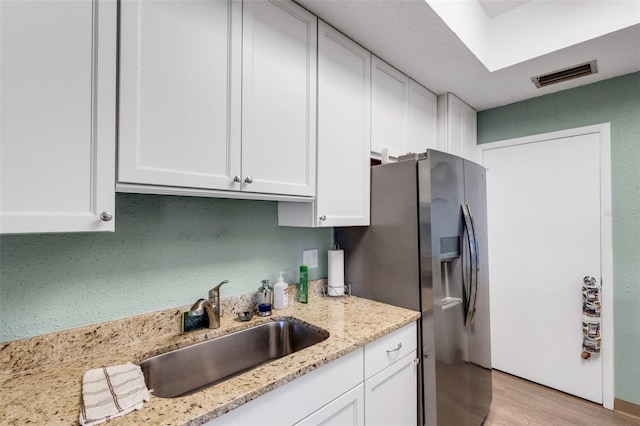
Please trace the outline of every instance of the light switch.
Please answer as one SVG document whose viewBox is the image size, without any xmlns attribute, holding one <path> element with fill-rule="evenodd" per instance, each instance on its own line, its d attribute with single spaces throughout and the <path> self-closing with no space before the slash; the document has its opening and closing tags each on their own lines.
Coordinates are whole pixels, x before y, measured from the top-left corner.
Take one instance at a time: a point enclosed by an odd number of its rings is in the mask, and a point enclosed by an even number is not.
<svg viewBox="0 0 640 426">
<path fill-rule="evenodd" d="M 311 269 L 312 268 L 317 268 L 318 266 L 318 249 L 309 249 L 307 250 L 303 250 L 303 265 L 304 265 Z"/>
</svg>

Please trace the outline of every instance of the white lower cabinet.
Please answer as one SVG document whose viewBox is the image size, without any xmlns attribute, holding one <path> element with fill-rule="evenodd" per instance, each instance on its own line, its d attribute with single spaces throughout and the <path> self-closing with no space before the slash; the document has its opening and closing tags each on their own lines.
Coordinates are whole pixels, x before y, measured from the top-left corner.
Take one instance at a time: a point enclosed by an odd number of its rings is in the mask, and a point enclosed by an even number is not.
<svg viewBox="0 0 640 426">
<path fill-rule="evenodd" d="M 416 354 L 417 350 L 417 327 L 415 323 L 411 323 L 365 346 L 365 380 L 364 384 L 365 396 L 365 425 L 389 425 L 400 426 L 409 425 L 413 426 L 417 425 L 418 405 L 417 389 L 418 367 Z"/>
<path fill-rule="evenodd" d="M 355 426 L 374 425 L 415 426 L 417 422 L 417 375 L 418 369 L 416 357 L 417 337 L 417 327 L 415 321 L 346 355 L 205 424 L 208 425 L 250 425 L 259 424 L 265 426 L 302 425 L 306 426 L 317 425 Z"/>
<path fill-rule="evenodd" d="M 319 410 L 363 382 L 363 350 L 359 349 L 352 352 L 256 399 L 247 403 L 236 409 L 205 424 L 208 425 L 253 425 L 274 426 L 293 425 Z"/>
<path fill-rule="evenodd" d="M 365 394 L 364 385 L 361 384 L 354 388 L 296 424 L 298 426 L 332 425 L 339 426 L 363 426 L 365 423 L 365 410 L 364 406 Z"/>
<path fill-rule="evenodd" d="M 417 381 L 418 367 L 416 355 L 415 350 L 365 381 L 364 387 L 365 409 L 365 422 L 367 426 L 377 425 L 386 426 L 390 425 L 399 426 L 415 426 L 417 422 Z"/>
</svg>

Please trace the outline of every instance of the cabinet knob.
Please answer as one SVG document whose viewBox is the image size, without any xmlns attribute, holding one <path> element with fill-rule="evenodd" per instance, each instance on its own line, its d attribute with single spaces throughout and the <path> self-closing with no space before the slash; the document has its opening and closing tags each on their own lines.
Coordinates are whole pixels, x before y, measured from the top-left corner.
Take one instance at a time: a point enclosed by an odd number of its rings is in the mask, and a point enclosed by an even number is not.
<svg viewBox="0 0 640 426">
<path fill-rule="evenodd" d="M 244 180 L 245 183 L 250 184 L 253 182 L 253 178 L 251 176 L 247 176 Z"/>
<path fill-rule="evenodd" d="M 235 175 L 233 179 L 233 182 L 237 182 L 237 183 L 241 182 L 241 176 L 239 175 Z"/>
<path fill-rule="evenodd" d="M 320 221 L 325 221 L 326 219 L 326 215 L 321 215 L 319 218 Z"/>
<path fill-rule="evenodd" d="M 100 219 L 105 222 L 108 222 L 112 220 L 113 218 L 113 214 L 107 211 L 105 211 L 100 214 Z"/>
</svg>

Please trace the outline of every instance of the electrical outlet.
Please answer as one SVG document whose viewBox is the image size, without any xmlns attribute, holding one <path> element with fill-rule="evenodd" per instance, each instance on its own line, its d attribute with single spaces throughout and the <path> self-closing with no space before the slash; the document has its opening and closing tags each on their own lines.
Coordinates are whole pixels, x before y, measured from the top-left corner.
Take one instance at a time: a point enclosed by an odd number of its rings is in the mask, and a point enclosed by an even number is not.
<svg viewBox="0 0 640 426">
<path fill-rule="evenodd" d="M 318 266 L 318 249 L 309 249 L 307 250 L 303 250 L 303 265 L 304 265 L 311 269 L 312 268 L 317 268 Z"/>
</svg>

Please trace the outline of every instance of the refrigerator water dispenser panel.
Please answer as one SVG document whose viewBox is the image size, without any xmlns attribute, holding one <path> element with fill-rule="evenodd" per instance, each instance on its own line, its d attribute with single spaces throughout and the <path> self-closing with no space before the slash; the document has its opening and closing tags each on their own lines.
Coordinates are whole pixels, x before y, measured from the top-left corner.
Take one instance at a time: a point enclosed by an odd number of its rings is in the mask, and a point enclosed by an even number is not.
<svg viewBox="0 0 640 426">
<path fill-rule="evenodd" d="M 460 257 L 460 237 L 456 235 L 456 236 L 440 238 L 440 253 L 441 261 L 449 261 Z"/>
</svg>

